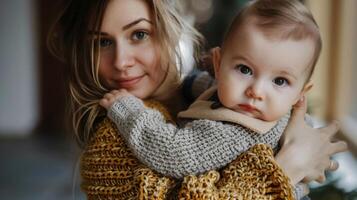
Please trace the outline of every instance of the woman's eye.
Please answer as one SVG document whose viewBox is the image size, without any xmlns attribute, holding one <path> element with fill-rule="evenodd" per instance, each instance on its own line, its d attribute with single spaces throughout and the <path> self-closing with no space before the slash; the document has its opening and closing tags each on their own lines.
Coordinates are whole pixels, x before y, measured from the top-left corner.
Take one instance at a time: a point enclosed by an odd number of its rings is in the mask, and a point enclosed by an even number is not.
<svg viewBox="0 0 357 200">
<path fill-rule="evenodd" d="M 144 31 L 137 31 L 133 33 L 132 38 L 135 42 L 136 41 L 144 40 L 148 37 L 148 33 Z"/>
<path fill-rule="evenodd" d="M 113 43 L 113 41 L 109 39 L 103 38 L 101 38 L 99 42 L 99 44 L 101 48 L 105 48 L 111 46 Z"/>
<path fill-rule="evenodd" d="M 283 86 L 289 84 L 288 80 L 285 78 L 280 77 L 276 78 L 273 80 L 274 84 L 278 85 L 279 86 Z"/>
<path fill-rule="evenodd" d="M 248 67 L 248 66 L 241 64 L 240 63 L 237 67 L 238 70 L 243 74 L 248 75 L 252 75 L 253 73 L 251 69 L 251 68 Z"/>
</svg>

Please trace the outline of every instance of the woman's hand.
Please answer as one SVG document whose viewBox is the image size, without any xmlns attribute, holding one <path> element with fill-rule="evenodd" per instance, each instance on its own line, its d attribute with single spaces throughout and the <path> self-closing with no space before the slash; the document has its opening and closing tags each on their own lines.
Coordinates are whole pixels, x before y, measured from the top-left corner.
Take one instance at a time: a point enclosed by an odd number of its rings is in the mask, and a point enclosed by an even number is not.
<svg viewBox="0 0 357 200">
<path fill-rule="evenodd" d="M 323 128 L 315 129 L 307 125 L 304 120 L 304 116 L 306 112 L 306 101 L 304 97 L 294 107 L 292 115 L 288 125 L 280 142 L 281 142 L 282 148 L 276 156 L 276 160 L 285 172 L 290 178 L 293 185 L 301 181 L 308 182 L 315 180 L 319 182 L 325 181 L 324 170 L 336 170 L 338 167 L 338 163 L 329 159 L 333 154 L 347 150 L 347 145 L 344 141 L 332 142 L 333 137 L 339 129 L 338 123 L 334 122 Z"/>
<path fill-rule="evenodd" d="M 128 91 L 124 89 L 119 89 L 121 90 L 113 90 L 109 93 L 106 93 L 103 98 L 99 101 L 99 104 L 107 110 L 113 105 L 115 101 L 119 100 L 124 97 L 129 96 L 133 96 Z"/>
</svg>

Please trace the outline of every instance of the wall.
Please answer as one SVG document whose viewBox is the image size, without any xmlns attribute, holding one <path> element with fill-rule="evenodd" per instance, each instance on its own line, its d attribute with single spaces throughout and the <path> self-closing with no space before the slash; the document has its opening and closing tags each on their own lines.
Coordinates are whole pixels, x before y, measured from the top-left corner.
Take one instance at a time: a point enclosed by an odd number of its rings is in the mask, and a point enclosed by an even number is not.
<svg viewBox="0 0 357 200">
<path fill-rule="evenodd" d="M 343 137 L 349 142 L 349 147 L 357 156 L 357 91 L 356 93 L 357 81 L 356 77 L 357 75 L 357 60 L 356 56 L 357 44 L 356 40 L 357 34 L 357 15 L 356 11 L 357 5 L 357 0 L 307 0 L 306 2 L 314 15 L 317 22 L 320 26 L 323 42 L 323 47 L 322 54 L 317 65 L 316 73 L 313 79 L 316 83 L 311 93 L 312 99 L 315 103 L 312 107 L 318 107 L 312 113 L 328 121 L 336 119 L 340 121 L 341 132 Z"/>
<path fill-rule="evenodd" d="M 0 45 L 0 131 L 0 135 L 9 134 L 28 134 L 35 127 L 38 117 L 38 106 L 37 102 L 38 97 L 37 80 L 38 73 L 36 47 L 36 36 L 35 32 L 36 28 L 35 20 L 34 2 L 31 0 L 2 0 L 0 3 Z"/>
</svg>

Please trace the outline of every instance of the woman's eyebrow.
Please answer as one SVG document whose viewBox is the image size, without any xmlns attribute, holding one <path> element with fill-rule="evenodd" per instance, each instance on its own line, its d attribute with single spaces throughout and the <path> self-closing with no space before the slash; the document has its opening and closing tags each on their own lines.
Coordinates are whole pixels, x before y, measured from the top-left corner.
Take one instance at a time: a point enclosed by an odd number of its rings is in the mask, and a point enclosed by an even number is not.
<svg viewBox="0 0 357 200">
<path fill-rule="evenodd" d="M 144 18 L 140 18 L 122 27 L 122 30 L 124 30 L 128 29 L 133 26 L 143 21 L 145 21 L 151 24 L 154 24 L 149 20 Z M 91 35 L 104 36 L 109 36 L 109 34 L 105 32 L 95 31 L 89 31 L 90 36 Z"/>
<path fill-rule="evenodd" d="M 125 30 L 141 22 L 141 21 L 145 21 L 151 24 L 154 24 L 149 20 L 144 18 L 140 18 L 122 27 L 122 30 Z"/>
</svg>

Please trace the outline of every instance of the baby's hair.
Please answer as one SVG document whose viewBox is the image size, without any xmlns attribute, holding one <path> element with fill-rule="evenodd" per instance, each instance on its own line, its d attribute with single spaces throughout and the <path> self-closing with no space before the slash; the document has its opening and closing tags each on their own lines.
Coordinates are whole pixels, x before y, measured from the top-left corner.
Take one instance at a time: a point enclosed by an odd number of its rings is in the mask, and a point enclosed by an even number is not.
<svg viewBox="0 0 357 200">
<path fill-rule="evenodd" d="M 48 45 L 51 52 L 62 60 L 67 64 L 67 70 L 69 78 L 71 121 L 80 146 L 86 144 L 95 129 L 96 120 L 106 115 L 105 109 L 99 106 L 98 102 L 109 89 L 101 84 L 99 76 L 99 61 L 100 55 L 99 40 L 94 37 L 90 37 L 89 32 L 99 32 L 105 10 L 108 4 L 109 0 L 71 0 L 63 10 L 54 24 L 48 38 Z M 182 55 L 179 46 L 179 42 L 183 34 L 192 41 L 197 51 L 202 37 L 193 27 L 182 18 L 175 5 L 180 3 L 173 0 L 145 0 L 144 2 L 148 4 L 153 17 L 155 37 L 160 47 L 162 67 L 168 67 L 173 66 L 178 75 L 178 81 L 181 74 Z"/>
<path fill-rule="evenodd" d="M 234 19 L 224 38 L 222 49 L 224 51 L 226 45 L 234 34 L 238 32 L 241 26 L 248 22 L 253 22 L 256 27 L 263 32 L 266 37 L 284 40 L 286 39 L 301 40 L 309 38 L 313 40 L 315 44 L 314 56 L 309 67 L 309 74 L 306 81 L 310 80 L 321 51 L 322 43 L 318 26 L 310 11 L 298 0 L 252 0 L 245 5 Z"/>
</svg>

